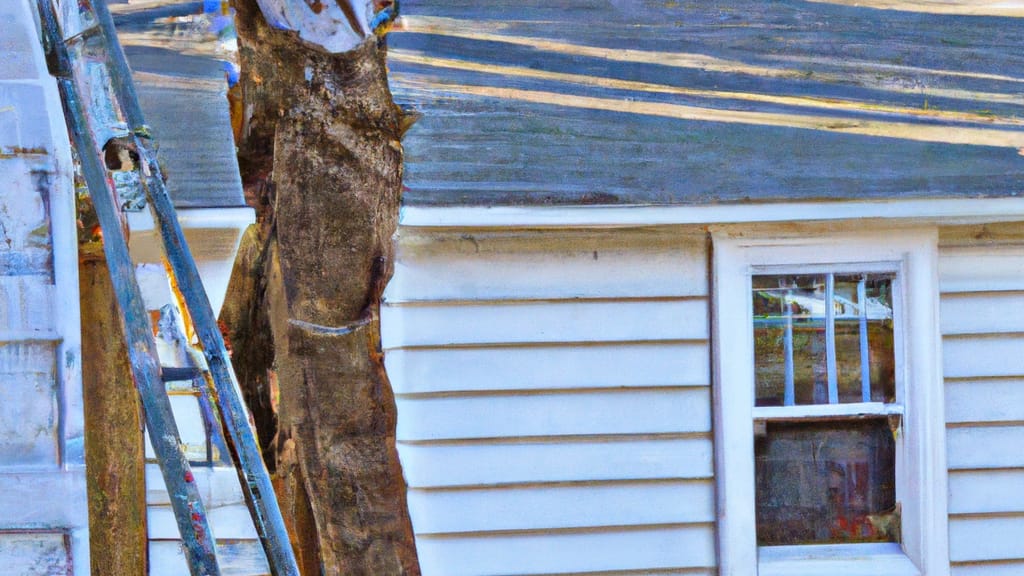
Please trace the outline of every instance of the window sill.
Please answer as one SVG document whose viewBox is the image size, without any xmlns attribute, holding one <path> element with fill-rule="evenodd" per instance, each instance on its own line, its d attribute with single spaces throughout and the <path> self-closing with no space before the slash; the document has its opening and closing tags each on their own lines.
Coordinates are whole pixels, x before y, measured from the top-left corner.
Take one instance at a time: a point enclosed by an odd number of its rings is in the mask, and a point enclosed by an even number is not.
<svg viewBox="0 0 1024 576">
<path fill-rule="evenodd" d="M 859 544 L 804 546 L 784 546 L 758 547 L 758 576 L 921 576 L 920 572 L 903 552 L 898 544 Z"/>
</svg>

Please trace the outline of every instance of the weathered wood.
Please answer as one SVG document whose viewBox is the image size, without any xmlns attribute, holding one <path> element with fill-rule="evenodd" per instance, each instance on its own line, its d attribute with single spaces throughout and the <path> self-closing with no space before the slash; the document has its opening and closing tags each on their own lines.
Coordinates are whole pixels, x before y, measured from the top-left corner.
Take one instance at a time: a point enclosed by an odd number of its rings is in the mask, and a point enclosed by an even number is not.
<svg viewBox="0 0 1024 576">
<path fill-rule="evenodd" d="M 238 374 L 249 394 L 266 394 L 275 380 L 280 389 L 276 423 L 257 424 L 275 433 L 276 475 L 286 479 L 301 471 L 301 486 L 280 493 L 284 509 L 300 509 L 306 499 L 314 518 L 323 574 L 419 574 L 419 569 L 405 501 L 405 487 L 395 447 L 395 406 L 380 352 L 378 312 L 381 294 L 393 267 L 391 237 L 396 227 L 402 174 L 401 113 L 388 92 L 383 50 L 374 39 L 345 54 L 330 54 L 298 40 L 294 34 L 269 27 L 253 0 L 235 1 L 242 73 L 241 82 L 245 111 L 240 156 L 244 185 L 261 218 L 257 246 L 262 247 L 245 295 L 230 287 L 241 308 L 225 314 L 237 364 L 254 363 L 255 379 Z M 234 323 L 260 318 L 253 310 L 259 310 L 271 330 L 261 333 Z"/>
<path fill-rule="evenodd" d="M 296 556 L 301 573 L 307 575 L 315 575 L 321 573 L 320 549 L 316 524 L 305 489 L 301 470 L 296 468 L 287 476 L 278 476 L 273 479 L 275 492 L 280 495 L 280 502 L 287 507 L 282 509 L 289 534 L 292 540 Z"/>
<path fill-rule="evenodd" d="M 114 297 L 108 269 L 100 254 L 92 256 L 82 252 L 79 269 L 83 356 L 90 360 L 83 365 L 83 379 L 87 481 L 89 498 L 89 527 L 92 574 L 98 576 L 113 574 L 144 574 L 147 566 L 147 535 L 145 470 L 139 400 L 133 384 L 125 340 L 118 318 L 120 313 Z"/>
</svg>

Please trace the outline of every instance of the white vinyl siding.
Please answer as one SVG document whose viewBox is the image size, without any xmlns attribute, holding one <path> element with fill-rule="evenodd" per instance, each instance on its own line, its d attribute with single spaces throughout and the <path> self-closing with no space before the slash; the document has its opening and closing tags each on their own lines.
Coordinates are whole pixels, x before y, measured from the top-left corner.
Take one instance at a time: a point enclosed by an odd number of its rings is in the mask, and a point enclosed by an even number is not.
<svg viewBox="0 0 1024 576">
<path fill-rule="evenodd" d="M 941 324 L 943 337 L 949 479 L 950 553 L 954 576 L 1005 576 L 1024 573 L 1024 450 L 1024 328 L 1024 235 L 1011 243 L 1004 238 L 996 242 L 965 240 L 971 235 L 947 233 L 940 251 Z"/>
<path fill-rule="evenodd" d="M 267 562 L 242 493 L 236 470 L 224 462 L 225 455 L 219 453 L 215 443 L 209 438 L 198 398 L 190 381 L 168 382 L 168 394 L 185 453 L 192 463 L 192 470 L 206 510 L 212 531 L 216 537 L 219 562 L 224 573 L 239 576 L 268 573 Z M 180 535 L 164 480 L 150 442 L 148 431 L 145 435 L 146 458 L 145 471 L 150 576 L 175 576 L 189 572 L 182 550 Z M 163 264 L 137 264 L 136 273 L 147 309 L 157 313 L 174 299 Z M 182 348 L 158 335 L 157 348 L 164 366 L 189 366 Z"/>
<path fill-rule="evenodd" d="M 218 559 L 224 575 L 242 576 L 268 573 L 267 560 L 260 544 L 244 499 L 235 469 L 221 466 L 209 467 L 197 466 L 193 468 L 195 481 L 207 511 L 211 528 L 216 536 Z M 188 573 L 188 566 L 182 550 L 180 536 L 163 478 L 157 463 L 148 463 L 146 467 L 147 513 L 150 576 L 177 576 Z"/>
<path fill-rule="evenodd" d="M 675 228 L 592 231 L 424 232 L 402 229 L 394 278 L 387 289 L 381 324 L 385 359 L 398 404 L 397 441 L 409 490 L 409 505 L 424 575 L 659 573 L 710 575 L 714 570 L 714 491 L 710 418 L 706 258 L 705 237 Z"/>
</svg>

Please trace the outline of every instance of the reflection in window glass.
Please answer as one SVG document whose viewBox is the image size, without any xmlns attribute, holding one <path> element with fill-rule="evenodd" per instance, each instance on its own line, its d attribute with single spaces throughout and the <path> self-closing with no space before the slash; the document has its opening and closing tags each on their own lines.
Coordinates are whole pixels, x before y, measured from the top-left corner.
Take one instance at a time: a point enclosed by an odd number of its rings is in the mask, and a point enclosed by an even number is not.
<svg viewBox="0 0 1024 576">
<path fill-rule="evenodd" d="M 899 541 L 899 514 L 895 504 L 895 464 L 893 436 L 885 418 L 805 423 L 768 422 L 763 434 L 755 438 L 757 539 L 759 545 L 781 545 Z"/>
<path fill-rule="evenodd" d="M 755 356 L 756 406 L 774 406 L 866 402 L 894 402 L 895 393 L 893 335 L 892 274 L 757 275 L 752 278 Z"/>
</svg>

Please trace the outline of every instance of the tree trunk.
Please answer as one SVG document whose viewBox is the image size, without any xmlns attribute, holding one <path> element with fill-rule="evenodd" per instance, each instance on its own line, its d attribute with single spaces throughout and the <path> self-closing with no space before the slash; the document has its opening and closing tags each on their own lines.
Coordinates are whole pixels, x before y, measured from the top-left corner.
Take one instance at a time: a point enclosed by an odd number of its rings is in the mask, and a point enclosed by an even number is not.
<svg viewBox="0 0 1024 576">
<path fill-rule="evenodd" d="M 86 465 L 89 502 L 89 527 L 91 574 L 98 576 L 117 574 L 145 574 L 147 565 L 147 544 L 145 466 L 140 402 L 134 386 L 124 335 L 118 320 L 120 314 L 101 246 L 98 242 L 80 247 L 79 271 L 83 358 L 90 359 L 83 366 L 83 397 L 86 421 L 85 432 Z"/>
<path fill-rule="evenodd" d="M 258 225 L 247 233 L 236 265 L 222 315 L 233 349 L 233 361 L 257 423 L 269 468 L 274 472 L 283 509 L 293 516 L 293 539 L 307 575 L 318 553 L 323 574 L 370 575 L 419 574 L 401 470 L 395 447 L 395 404 L 380 352 L 379 307 L 382 291 L 392 272 L 392 235 L 396 228 L 402 175 L 401 110 L 393 103 L 387 83 L 383 49 L 374 38 L 349 53 L 330 54 L 299 40 L 295 34 L 267 27 L 254 0 L 236 0 L 244 116 L 239 155 L 246 195 L 257 209 Z M 305 510 L 311 511 L 312 526 L 301 522 Z M 302 534 L 316 534 L 315 543 L 302 538 Z"/>
</svg>

